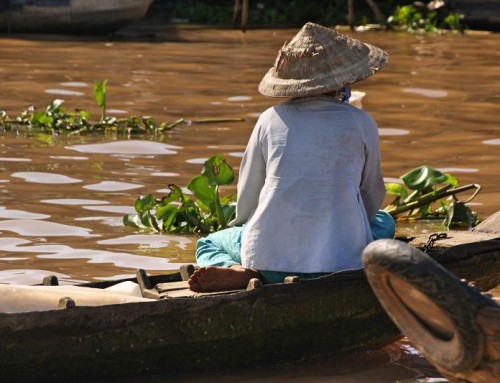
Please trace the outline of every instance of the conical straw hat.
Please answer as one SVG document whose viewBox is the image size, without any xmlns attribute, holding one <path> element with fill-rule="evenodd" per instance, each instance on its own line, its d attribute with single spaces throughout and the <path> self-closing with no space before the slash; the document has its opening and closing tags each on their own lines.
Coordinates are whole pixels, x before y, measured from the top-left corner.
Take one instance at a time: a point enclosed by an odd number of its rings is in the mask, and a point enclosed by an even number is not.
<svg viewBox="0 0 500 383">
<path fill-rule="evenodd" d="M 385 65 L 388 60 L 388 53 L 374 46 L 364 43 L 322 26 L 309 22 L 303 26 L 294 38 L 280 49 L 274 65 L 263 78 L 259 86 L 259 91 L 264 95 L 272 97 L 303 97 L 331 92 L 370 76 Z"/>
</svg>

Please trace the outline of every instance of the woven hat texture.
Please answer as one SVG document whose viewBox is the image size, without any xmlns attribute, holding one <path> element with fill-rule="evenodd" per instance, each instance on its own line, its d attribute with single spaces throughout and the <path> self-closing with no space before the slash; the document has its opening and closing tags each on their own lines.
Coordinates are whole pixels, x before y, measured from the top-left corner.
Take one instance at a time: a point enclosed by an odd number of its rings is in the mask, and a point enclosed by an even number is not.
<svg viewBox="0 0 500 383">
<path fill-rule="evenodd" d="M 331 92 L 370 76 L 385 65 L 388 60 L 388 53 L 374 46 L 362 42 L 325 27 L 309 22 L 304 25 L 294 38 L 280 49 L 274 65 L 266 74 L 259 85 L 259 91 L 264 95 L 272 97 L 302 97 L 327 93 Z"/>
</svg>

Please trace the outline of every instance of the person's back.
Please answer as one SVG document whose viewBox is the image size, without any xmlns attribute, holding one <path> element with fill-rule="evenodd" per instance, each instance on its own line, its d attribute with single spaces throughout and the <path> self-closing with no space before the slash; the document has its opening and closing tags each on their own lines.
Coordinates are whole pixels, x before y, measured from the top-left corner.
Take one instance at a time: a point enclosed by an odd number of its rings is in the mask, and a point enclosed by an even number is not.
<svg viewBox="0 0 500 383">
<path fill-rule="evenodd" d="M 368 220 L 374 216 L 385 194 L 380 168 L 377 126 L 368 114 L 333 97 L 324 95 L 289 100 L 270 109 L 263 114 L 257 123 L 248 147 L 260 150 L 265 167 L 265 181 L 260 192 L 257 206 L 247 205 L 247 198 L 239 199 L 235 224 L 246 222 L 253 214 L 246 227 L 242 243 L 242 266 L 263 270 L 310 273 L 329 272 L 362 266 L 359 254 L 372 238 Z M 244 165 L 240 176 L 238 190 L 245 196 L 247 184 L 254 189 L 259 179 L 254 179 L 255 163 L 247 171 Z M 255 162 L 259 154 L 251 155 Z"/>
<path fill-rule="evenodd" d="M 316 24 L 307 23 L 291 41 L 280 49 L 274 65 L 264 76 L 259 85 L 260 94 L 272 97 L 285 97 L 290 99 L 265 111 L 258 120 L 248 143 L 240 168 L 236 217 L 230 224 L 230 228 L 198 240 L 196 257 L 200 268 L 189 279 L 190 288 L 196 292 L 245 287 L 251 278 L 260 278 L 266 283 L 283 282 L 283 276 L 293 274 L 305 279 L 345 269 L 361 267 L 361 250 L 374 238 L 391 238 L 394 234 L 394 221 L 387 213 L 378 211 L 385 193 L 380 167 L 378 136 L 376 124 L 368 114 L 345 103 L 349 99 L 350 85 L 371 75 L 386 64 L 389 55 L 382 50 Z"/>
</svg>

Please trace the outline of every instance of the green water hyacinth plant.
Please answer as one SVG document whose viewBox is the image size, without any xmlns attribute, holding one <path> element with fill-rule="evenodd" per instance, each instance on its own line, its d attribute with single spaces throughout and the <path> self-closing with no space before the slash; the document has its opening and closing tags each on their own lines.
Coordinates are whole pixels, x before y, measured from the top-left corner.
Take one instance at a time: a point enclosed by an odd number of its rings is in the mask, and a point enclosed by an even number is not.
<svg viewBox="0 0 500 383">
<path fill-rule="evenodd" d="M 129 116 L 122 119 L 107 115 L 107 80 L 94 82 L 93 92 L 95 100 L 101 111 L 100 121 L 91 121 L 91 112 L 79 109 L 71 112 L 66 111 L 64 105 L 65 101 L 61 99 L 53 100 L 44 110 L 40 110 L 33 106 L 28 106 L 18 117 L 10 118 L 5 111 L 0 110 L 0 132 L 25 132 L 31 134 L 70 135 L 80 135 L 98 133 L 103 134 L 142 135 L 158 136 L 180 125 L 189 125 L 195 123 L 214 123 L 244 121 L 240 118 L 213 118 L 194 120 L 187 120 L 181 118 L 171 122 L 158 122 L 150 116 Z"/>
<path fill-rule="evenodd" d="M 478 222 L 476 214 L 465 204 L 475 198 L 481 189 L 481 185 L 471 184 L 460 187 L 457 178 L 450 174 L 445 174 L 430 166 L 420 166 L 401 176 L 403 184 L 391 183 L 386 183 L 386 191 L 388 195 L 394 196 L 394 200 L 384 209 L 396 219 L 401 220 L 440 218 L 444 219 L 444 225 L 448 228 L 471 228 Z M 474 190 L 471 196 L 464 201 L 459 201 L 456 194 Z"/>
<path fill-rule="evenodd" d="M 222 155 L 217 154 L 207 160 L 204 164 L 201 174 L 191 180 L 186 187 L 194 194 L 194 200 L 179 187 L 172 184 L 168 185 L 169 193 L 160 199 L 150 194 L 139 197 L 135 203 L 136 214 L 124 215 L 123 224 L 143 232 L 160 233 L 209 233 L 224 229 L 235 214 L 236 195 L 221 196 L 219 187 L 231 184 L 235 178 L 233 170 Z M 470 228 L 478 222 L 477 215 L 465 204 L 474 198 L 482 187 L 476 184 L 460 186 L 457 178 L 450 174 L 445 174 L 429 166 L 420 166 L 401 176 L 403 184 L 393 183 L 385 183 L 387 195 L 394 196 L 394 200 L 384 209 L 397 220 L 443 219 L 447 228 Z M 473 190 L 473 194 L 464 201 L 458 201 L 457 194 Z"/>
<path fill-rule="evenodd" d="M 168 185 L 169 193 L 160 198 L 150 195 L 141 196 L 136 200 L 135 205 L 136 214 L 125 215 L 123 219 L 124 225 L 143 231 L 158 233 L 209 233 L 226 228 L 229 221 L 234 217 L 236 195 L 220 196 L 220 186 L 231 184 L 235 178 L 233 169 L 226 161 L 223 156 L 218 154 L 208 159 L 204 164 L 201 174 L 190 181 L 187 187 L 197 199 L 193 199 L 183 192 L 181 188 L 173 184 Z"/>
</svg>

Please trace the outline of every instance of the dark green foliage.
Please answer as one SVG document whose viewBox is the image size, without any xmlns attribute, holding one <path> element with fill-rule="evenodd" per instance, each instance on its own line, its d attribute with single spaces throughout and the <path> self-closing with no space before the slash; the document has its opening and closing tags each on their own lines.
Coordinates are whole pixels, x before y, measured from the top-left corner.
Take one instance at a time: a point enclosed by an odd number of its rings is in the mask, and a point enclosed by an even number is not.
<svg viewBox="0 0 500 383">
<path fill-rule="evenodd" d="M 462 23 L 463 15 L 451 12 L 445 8 L 441 8 L 437 10 L 428 11 L 426 7 L 417 7 L 413 5 L 407 5 L 403 6 L 397 6 L 392 14 L 388 19 L 389 22 L 400 27 L 405 30 L 411 32 L 421 31 L 428 32 L 435 32 L 441 29 L 446 29 L 462 31 L 465 29 L 465 25 Z"/>
<path fill-rule="evenodd" d="M 159 200 L 152 195 L 140 196 L 135 203 L 135 209 L 137 213 L 124 216 L 123 221 L 125 226 L 129 226 L 139 230 L 159 233 L 178 232 L 188 232 L 207 233 L 226 228 L 229 221 L 234 217 L 236 195 L 220 196 L 219 187 L 223 185 L 230 185 L 234 180 L 234 171 L 221 155 L 215 155 L 207 160 L 200 175 L 192 179 L 187 188 L 194 194 L 197 200 L 193 200 L 188 196 L 176 185 L 168 185 L 170 192 Z"/>
<path fill-rule="evenodd" d="M 69 113 L 64 107 L 64 100 L 60 99 L 53 100 L 44 110 L 37 110 L 34 106 L 30 106 L 13 119 L 9 117 L 5 111 L 0 110 L 0 131 L 26 131 L 35 133 L 54 134 L 62 134 L 66 135 L 111 132 L 126 134 L 145 134 L 158 135 L 175 127 L 184 122 L 184 118 L 169 123 L 163 122 L 159 123 L 149 116 L 131 116 L 119 119 L 106 115 L 106 90 L 107 80 L 94 82 L 94 96 L 97 104 L 101 109 L 101 116 L 99 121 L 91 122 L 91 112 L 84 110 L 76 110 Z M 203 123 L 212 121 L 199 121 Z"/>
<path fill-rule="evenodd" d="M 300 26 L 309 21 L 315 22 L 324 25 L 338 25 L 347 23 L 347 0 L 257 0 L 249 2 L 249 26 L 272 27 L 278 26 L 283 27 Z M 173 19 L 183 20 L 190 23 L 228 26 L 232 25 L 234 0 L 185 0 L 181 1 L 171 0 L 156 0 L 150 9 L 149 17 L 162 19 L 167 21 Z M 354 8 L 355 24 L 363 24 L 376 22 L 373 13 L 365 1 L 354 1 Z M 391 14 L 397 5 L 411 4 L 412 0 L 387 0 L 376 2 L 381 12 L 387 16 Z"/>
<path fill-rule="evenodd" d="M 387 194 L 396 198 L 384 209 L 396 219 L 414 219 L 437 218 L 444 219 L 444 224 L 449 228 L 463 227 L 469 228 L 477 224 L 477 217 L 465 203 L 473 199 L 481 189 L 480 185 L 473 184 L 460 187 L 457 179 L 453 175 L 443 173 L 429 166 L 421 166 L 414 169 L 400 177 L 405 184 L 387 183 L 386 188 Z M 456 194 L 475 189 L 475 192 L 465 202 L 459 201 Z"/>
<path fill-rule="evenodd" d="M 215 155 L 206 161 L 200 175 L 192 179 L 187 188 L 194 193 L 195 200 L 184 194 L 177 185 L 168 185 L 170 193 L 159 200 L 152 195 L 140 196 L 135 203 L 136 214 L 126 215 L 123 220 L 124 224 L 139 230 L 159 233 L 178 232 L 188 232 L 207 233 L 226 228 L 229 221 L 234 217 L 236 196 L 219 196 L 219 186 L 228 185 L 234 181 L 234 171 L 221 155 Z M 404 184 L 386 183 L 387 194 L 396 198 L 384 209 L 398 220 L 440 218 L 448 228 L 468 228 L 477 224 L 477 217 L 465 203 L 473 199 L 480 190 L 481 186 L 474 184 L 460 187 L 457 179 L 453 175 L 443 173 L 429 166 L 420 166 L 401 176 Z M 475 192 L 465 201 L 458 201 L 456 194 L 475 189 Z"/>
</svg>

